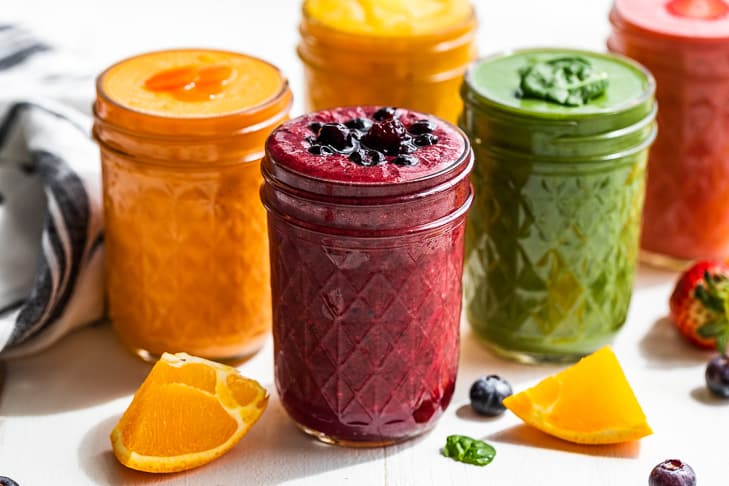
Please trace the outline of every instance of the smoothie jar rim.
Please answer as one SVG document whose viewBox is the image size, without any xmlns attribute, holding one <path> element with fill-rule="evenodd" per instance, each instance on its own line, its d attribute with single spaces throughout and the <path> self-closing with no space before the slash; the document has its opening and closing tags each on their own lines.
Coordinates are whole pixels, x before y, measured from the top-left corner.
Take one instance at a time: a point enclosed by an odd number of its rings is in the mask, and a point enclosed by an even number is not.
<svg viewBox="0 0 729 486">
<path fill-rule="evenodd" d="M 289 82 L 282 70 L 275 65 L 259 57 L 230 50 L 200 47 L 184 47 L 147 51 L 126 57 L 116 62 L 105 69 L 96 77 L 95 85 L 97 94 L 103 101 L 117 109 L 152 119 L 163 121 L 179 120 L 184 121 L 198 121 L 219 120 L 223 118 L 232 118 L 255 115 L 273 107 L 290 92 Z M 124 63 L 141 56 L 168 53 L 180 52 L 183 51 L 205 51 L 215 53 L 227 54 L 238 57 L 245 57 L 262 63 L 274 69 L 279 75 L 281 85 L 279 90 L 274 95 L 255 105 L 240 110 L 219 114 L 193 115 L 168 115 L 150 112 L 132 107 L 119 102 L 108 95 L 104 89 L 103 82 L 106 75 L 114 68 Z M 96 109 L 93 110 L 97 116 Z"/>
<path fill-rule="evenodd" d="M 413 45 L 413 47 L 422 47 L 422 45 L 435 44 L 440 45 L 440 42 L 433 42 L 441 39 L 446 43 L 454 34 L 464 30 L 470 30 L 478 24 L 478 19 L 475 9 L 471 6 L 469 15 L 463 21 L 435 30 L 428 32 L 416 34 L 385 34 L 385 35 L 366 33 L 352 32 L 336 28 L 323 22 L 307 13 L 302 2 L 301 13 L 302 22 L 308 22 L 323 31 L 349 38 L 354 40 L 356 39 L 386 45 L 394 41 L 404 41 Z M 299 31 L 303 36 L 302 27 L 302 23 L 299 26 Z"/>
<path fill-rule="evenodd" d="M 463 150 L 451 163 L 436 171 L 427 173 L 419 177 L 400 182 L 389 181 L 355 182 L 326 179 L 301 172 L 277 163 L 271 164 L 277 160 L 272 155 L 269 148 L 271 137 L 265 143 L 265 155 L 262 166 L 262 170 L 265 176 L 283 185 L 301 191 L 333 197 L 353 197 L 347 189 L 357 192 L 371 190 L 375 192 L 383 189 L 383 194 L 362 194 L 361 197 L 383 197 L 403 195 L 437 186 L 445 180 L 449 179 L 448 175 L 452 173 L 452 177 L 457 177 L 462 171 L 468 173 L 473 161 L 473 153 L 470 140 L 464 131 L 457 125 L 450 123 L 435 115 L 427 114 L 429 118 L 434 119 L 447 126 L 461 137 L 464 143 Z M 311 188 L 322 185 L 338 188 L 342 194 L 335 194 L 330 190 L 315 191 Z M 376 108 L 380 105 L 352 105 L 335 108 L 344 110 L 358 108 Z M 394 192 L 386 190 L 388 188 L 398 188 Z M 292 181 L 302 182 L 302 184 L 293 184 Z"/>
<path fill-rule="evenodd" d="M 464 77 L 463 87 L 468 89 L 482 102 L 497 110 L 509 113 L 523 118 L 538 119 L 548 122 L 573 121 L 577 122 L 598 116 L 622 114 L 650 102 L 654 96 L 656 88 L 656 83 L 654 77 L 643 65 L 621 54 L 596 52 L 588 50 L 566 47 L 528 47 L 530 48 L 506 49 L 477 59 L 469 66 Z M 476 68 L 482 64 L 496 59 L 530 53 L 581 54 L 611 60 L 617 60 L 644 75 L 646 82 L 646 89 L 638 96 L 616 105 L 606 108 L 598 109 L 588 112 L 570 112 L 566 110 L 562 112 L 545 112 L 528 110 L 506 104 L 485 94 L 473 81 L 473 74 Z"/>
</svg>

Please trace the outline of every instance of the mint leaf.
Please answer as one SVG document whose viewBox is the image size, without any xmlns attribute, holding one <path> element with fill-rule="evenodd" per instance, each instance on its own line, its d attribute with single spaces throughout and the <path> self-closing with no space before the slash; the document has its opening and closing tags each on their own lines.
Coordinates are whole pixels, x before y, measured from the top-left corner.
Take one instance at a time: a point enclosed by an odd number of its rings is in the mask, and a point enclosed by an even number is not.
<svg viewBox="0 0 729 486">
<path fill-rule="evenodd" d="M 558 58 L 547 61 L 538 62 L 520 71 L 521 78 L 520 93 L 522 97 L 541 99 L 567 106 L 580 106 L 601 95 L 607 90 L 608 84 L 607 73 L 594 70 L 590 62 L 584 58 L 576 56 Z"/>
<path fill-rule="evenodd" d="M 482 441 L 465 436 L 459 435 L 449 435 L 446 440 L 446 444 L 442 451 L 444 456 L 452 458 L 457 461 L 480 466 L 484 466 L 490 463 L 494 459 L 496 452 L 492 446 Z"/>
</svg>

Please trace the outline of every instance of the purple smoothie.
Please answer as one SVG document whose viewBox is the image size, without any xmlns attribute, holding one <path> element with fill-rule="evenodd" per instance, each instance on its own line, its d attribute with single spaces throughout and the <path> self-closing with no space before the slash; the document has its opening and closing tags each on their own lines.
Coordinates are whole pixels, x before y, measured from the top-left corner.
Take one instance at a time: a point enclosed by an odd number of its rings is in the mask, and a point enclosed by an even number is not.
<svg viewBox="0 0 729 486">
<path fill-rule="evenodd" d="M 267 208 L 272 271 L 273 323 L 276 384 L 283 406 L 298 425 L 324 441 L 356 445 L 375 445 L 400 441 L 430 429 L 451 400 L 457 371 L 463 252 L 464 217 L 472 199 L 468 176 L 473 161 L 468 141 L 456 127 L 426 115 L 398 109 L 391 119 L 373 120 L 377 108 L 346 108 L 315 113 L 294 119 L 277 129 L 268 140 L 263 166 L 265 182 L 261 196 Z M 357 124 L 352 119 L 373 121 L 373 128 L 321 129 L 323 123 Z M 384 160 L 359 160 L 355 152 L 380 151 Z M 334 130 L 332 137 L 321 136 L 328 129 Z M 388 135 L 399 135 L 399 142 Z"/>
</svg>

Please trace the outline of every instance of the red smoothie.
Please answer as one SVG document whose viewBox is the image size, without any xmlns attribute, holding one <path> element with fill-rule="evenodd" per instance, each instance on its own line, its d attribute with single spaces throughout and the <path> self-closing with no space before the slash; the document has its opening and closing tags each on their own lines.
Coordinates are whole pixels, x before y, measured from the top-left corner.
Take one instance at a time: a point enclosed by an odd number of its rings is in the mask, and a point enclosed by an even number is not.
<svg viewBox="0 0 729 486">
<path fill-rule="evenodd" d="M 656 263 L 700 259 L 726 259 L 729 255 L 729 4 L 724 0 L 616 0 L 610 18 L 614 29 L 608 43 L 610 50 L 633 58 L 645 65 L 657 80 L 658 122 L 658 136 L 650 152 L 641 241 L 645 259 Z"/>
<path fill-rule="evenodd" d="M 468 176 L 473 162 L 469 143 L 461 131 L 443 121 L 410 111 L 369 108 L 343 108 L 306 115 L 284 124 L 270 136 L 263 164 L 265 182 L 261 197 L 267 209 L 272 266 L 273 324 L 276 385 L 283 405 L 293 420 L 309 433 L 327 442 L 354 445 L 378 445 L 400 441 L 430 429 L 452 398 L 457 370 L 463 252 L 464 218 L 472 197 Z"/>
</svg>

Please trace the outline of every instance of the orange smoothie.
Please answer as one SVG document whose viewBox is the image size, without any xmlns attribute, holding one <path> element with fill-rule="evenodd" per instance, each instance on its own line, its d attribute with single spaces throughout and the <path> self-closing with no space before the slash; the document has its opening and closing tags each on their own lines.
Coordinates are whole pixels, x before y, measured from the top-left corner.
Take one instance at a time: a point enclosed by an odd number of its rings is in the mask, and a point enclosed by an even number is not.
<svg viewBox="0 0 729 486">
<path fill-rule="evenodd" d="M 120 338 L 132 351 L 149 360 L 165 352 L 184 352 L 219 360 L 241 359 L 257 351 L 269 331 L 271 322 L 268 251 L 265 213 L 257 195 L 261 184 L 260 165 L 265 140 L 274 127 L 287 118 L 292 97 L 286 80 L 277 68 L 259 59 L 231 52 L 204 50 L 173 50 L 145 54 L 122 61 L 98 76 L 94 134 L 101 148 L 105 220 L 106 280 L 110 318 Z"/>
</svg>

